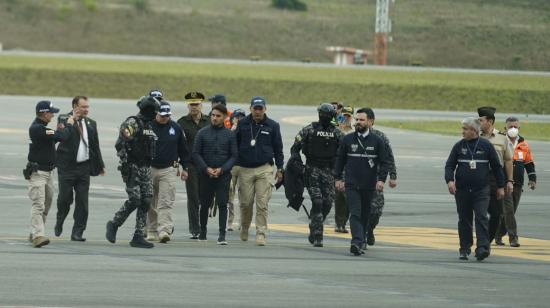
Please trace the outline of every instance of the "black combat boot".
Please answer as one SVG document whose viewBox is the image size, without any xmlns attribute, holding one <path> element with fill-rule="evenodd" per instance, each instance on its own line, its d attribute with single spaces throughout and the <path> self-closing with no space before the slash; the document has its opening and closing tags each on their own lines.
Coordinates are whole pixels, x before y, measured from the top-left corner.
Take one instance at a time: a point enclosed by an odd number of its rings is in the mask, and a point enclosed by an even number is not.
<svg viewBox="0 0 550 308">
<path fill-rule="evenodd" d="M 205 228 L 201 228 L 201 229 L 198 239 L 200 241 L 207 241 L 207 229 Z"/>
<path fill-rule="evenodd" d="M 323 236 L 321 235 L 315 235 L 314 237 L 313 246 L 316 247 L 323 247 Z"/>
<path fill-rule="evenodd" d="M 373 231 L 374 230 L 368 230 L 366 236 L 366 242 L 369 246 L 373 246 L 375 243 L 375 237 Z"/>
<path fill-rule="evenodd" d="M 145 240 L 144 236 L 136 233 L 134 233 L 134 235 L 130 243 L 130 246 L 138 248 L 153 248 L 154 246 L 154 244 L 149 242 Z"/>
<path fill-rule="evenodd" d="M 116 235 L 118 228 L 119 227 L 115 225 L 113 221 L 108 221 L 106 227 L 106 238 L 109 242 L 114 243 L 116 242 Z"/>
</svg>

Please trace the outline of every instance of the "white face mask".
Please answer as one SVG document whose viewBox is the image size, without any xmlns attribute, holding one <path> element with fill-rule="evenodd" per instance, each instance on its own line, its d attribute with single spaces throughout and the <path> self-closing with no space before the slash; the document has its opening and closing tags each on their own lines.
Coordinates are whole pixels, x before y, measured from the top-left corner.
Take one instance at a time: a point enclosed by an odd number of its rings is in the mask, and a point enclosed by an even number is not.
<svg viewBox="0 0 550 308">
<path fill-rule="evenodd" d="M 513 128 L 508 129 L 507 134 L 509 137 L 514 138 L 518 136 L 519 132 L 520 131 L 516 128 L 512 127 Z"/>
</svg>

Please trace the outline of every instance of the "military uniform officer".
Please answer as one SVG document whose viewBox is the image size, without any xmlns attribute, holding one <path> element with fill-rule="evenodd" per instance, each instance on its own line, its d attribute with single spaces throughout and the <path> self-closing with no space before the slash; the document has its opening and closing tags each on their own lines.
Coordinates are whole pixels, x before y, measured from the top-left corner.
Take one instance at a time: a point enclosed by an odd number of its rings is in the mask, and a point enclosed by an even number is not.
<svg viewBox="0 0 550 308">
<path fill-rule="evenodd" d="M 56 131 L 46 127 L 56 113 L 60 111 L 49 101 L 39 101 L 36 106 L 36 117 L 29 129 L 30 144 L 29 145 L 28 163 L 25 172 L 25 177 L 29 182 L 29 187 L 28 194 L 32 203 L 31 212 L 31 231 L 29 239 L 34 247 L 38 248 L 43 246 L 49 244 L 49 240 L 45 235 L 44 227 L 47 215 L 51 206 L 54 191 L 53 186 L 52 174 L 55 167 L 56 155 L 55 144 L 68 138 L 71 128 L 74 123 L 73 116 L 68 117 L 66 129 L 61 123 Z"/>
<path fill-rule="evenodd" d="M 335 194 L 334 179 L 334 165 L 339 142 L 343 134 L 339 129 L 332 125 L 331 121 L 336 114 L 334 107 L 328 103 L 323 103 L 318 108 L 318 113 L 319 121 L 311 123 L 305 127 L 299 132 L 291 149 L 291 155 L 295 156 L 300 154 L 300 150 L 306 155 L 305 176 L 305 185 L 311 198 L 312 206 L 310 213 L 310 222 L 309 226 L 310 230 L 309 239 L 310 243 L 317 247 L 323 247 L 323 225 L 326 217 L 330 211 L 333 203 Z"/>
<path fill-rule="evenodd" d="M 106 231 L 106 237 L 109 242 L 115 243 L 117 230 L 126 220 L 131 213 L 137 209 L 135 231 L 132 239 L 130 243 L 131 247 L 144 248 L 151 248 L 155 246 L 144 238 L 147 214 L 150 207 L 153 192 L 151 172 L 151 163 L 154 158 L 155 152 L 155 144 L 157 138 L 150 123 L 154 120 L 159 109 L 159 102 L 155 97 L 147 96 L 140 99 L 137 104 L 140 110 L 137 116 L 133 116 L 129 117 L 121 124 L 119 136 L 115 146 L 120 160 L 119 170 L 126 185 L 126 191 L 128 195 L 128 199 L 111 220 L 107 222 Z"/>
<path fill-rule="evenodd" d="M 189 110 L 188 114 L 180 118 L 177 122 L 183 130 L 187 140 L 187 148 L 192 151 L 196 134 L 201 129 L 209 125 L 209 117 L 201 112 L 202 104 L 206 97 L 200 92 L 190 92 L 185 95 L 185 100 Z M 199 174 L 195 163 L 192 158 L 188 167 L 188 178 L 186 182 L 187 205 L 190 239 L 198 239 L 200 231 L 199 216 Z"/>
<path fill-rule="evenodd" d="M 481 128 L 480 136 L 489 140 L 496 150 L 501 166 L 503 165 L 506 182 L 505 195 L 503 199 L 496 199 L 497 184 L 494 176 L 490 176 L 490 200 L 488 212 L 490 217 L 489 222 L 489 242 L 492 242 L 496 235 L 503 209 L 504 198 L 510 198 L 513 190 L 513 150 L 509 144 L 505 134 L 503 134 L 494 128 L 495 120 L 495 113 L 496 109 L 493 107 L 479 107 L 478 112 Z"/>
<path fill-rule="evenodd" d="M 374 128 L 375 116 L 374 112 L 371 108 L 367 108 L 367 122 L 370 132 L 380 137 L 384 142 L 388 156 L 389 164 L 389 170 L 388 170 L 390 179 L 388 184 L 390 188 L 395 188 L 397 184 L 397 176 L 395 160 L 390 142 L 386 135 L 381 131 Z M 378 224 L 383 211 L 385 200 L 383 191 L 375 191 L 371 205 L 366 232 L 366 244 L 373 246 L 375 243 L 374 229 Z"/>
</svg>

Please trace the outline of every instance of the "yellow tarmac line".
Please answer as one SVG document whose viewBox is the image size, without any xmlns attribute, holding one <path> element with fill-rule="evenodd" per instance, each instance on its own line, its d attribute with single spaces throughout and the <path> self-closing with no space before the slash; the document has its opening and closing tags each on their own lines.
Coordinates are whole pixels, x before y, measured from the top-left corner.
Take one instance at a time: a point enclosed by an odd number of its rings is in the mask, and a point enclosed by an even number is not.
<svg viewBox="0 0 550 308">
<path fill-rule="evenodd" d="M 410 227 L 376 227 L 376 240 L 381 242 L 445 250 L 458 251 L 459 245 L 458 234 L 456 230 L 440 228 Z M 532 260 L 550 262 L 550 240 L 545 240 L 521 237 L 520 240 L 521 247 L 517 248 L 513 248 L 508 246 L 492 246 L 491 251 L 492 255 L 509 257 Z M 270 224 L 268 229 L 279 231 L 305 234 L 309 234 L 309 229 L 307 225 L 295 224 Z M 325 236 L 347 239 L 351 238 L 350 234 L 334 233 L 332 226 L 325 226 Z"/>
<path fill-rule="evenodd" d="M 19 134 L 28 133 L 28 130 L 21 129 L 5 128 L 0 128 L 0 133 L 11 133 L 9 134 L 15 133 Z"/>
</svg>

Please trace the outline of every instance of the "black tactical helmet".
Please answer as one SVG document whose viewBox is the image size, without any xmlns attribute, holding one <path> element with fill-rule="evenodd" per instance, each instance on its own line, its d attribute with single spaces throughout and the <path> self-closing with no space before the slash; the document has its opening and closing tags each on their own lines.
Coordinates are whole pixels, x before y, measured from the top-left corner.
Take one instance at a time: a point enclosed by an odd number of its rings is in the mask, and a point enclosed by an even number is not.
<svg viewBox="0 0 550 308">
<path fill-rule="evenodd" d="M 336 111 L 334 107 L 334 106 L 329 103 L 322 103 L 317 109 L 319 113 L 324 113 L 329 115 L 332 117 L 334 117 L 336 115 Z"/>
<path fill-rule="evenodd" d="M 151 107 L 157 112 L 159 111 L 160 107 L 160 103 L 158 99 L 154 97 L 150 96 L 142 96 L 136 104 L 140 110 L 143 110 Z"/>
</svg>

